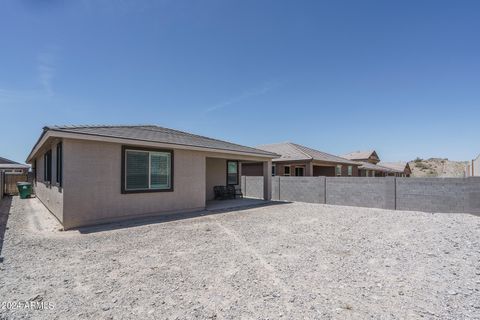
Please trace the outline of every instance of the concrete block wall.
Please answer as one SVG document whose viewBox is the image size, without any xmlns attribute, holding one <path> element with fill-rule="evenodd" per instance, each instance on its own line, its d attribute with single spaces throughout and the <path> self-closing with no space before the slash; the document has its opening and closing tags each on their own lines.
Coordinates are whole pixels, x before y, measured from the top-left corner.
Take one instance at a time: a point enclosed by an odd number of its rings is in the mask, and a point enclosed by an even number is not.
<svg viewBox="0 0 480 320">
<path fill-rule="evenodd" d="M 272 187 L 273 191 L 272 200 L 295 201 L 313 203 L 325 203 L 325 177 L 289 177 L 279 176 L 272 180 Z"/>
<path fill-rule="evenodd" d="M 241 179 L 241 185 L 242 191 L 245 197 L 252 198 L 256 198 L 263 199 L 263 176 L 242 176 Z"/>
<path fill-rule="evenodd" d="M 466 212 L 472 213 L 476 213 L 480 214 L 480 177 L 471 177 L 467 179 L 467 184 L 466 191 L 468 195 L 466 206 L 465 208 Z"/>
<path fill-rule="evenodd" d="M 326 177 L 326 204 L 377 208 L 390 209 L 395 209 L 395 177 L 380 177 L 376 178 L 362 177 Z"/>
<path fill-rule="evenodd" d="M 458 178 L 408 178 L 380 177 L 376 178 L 368 177 L 288 177 L 278 176 L 272 178 L 272 200 L 305 202 L 378 208 L 417 211 L 453 213 L 480 213 L 480 177 Z M 263 177 L 242 176 L 242 189 L 246 197 L 263 198 Z"/>
<path fill-rule="evenodd" d="M 459 178 L 396 178 L 396 209 L 401 210 L 407 210 L 431 212 L 465 212 L 465 204 L 468 202 L 467 181 L 469 179 Z"/>
</svg>

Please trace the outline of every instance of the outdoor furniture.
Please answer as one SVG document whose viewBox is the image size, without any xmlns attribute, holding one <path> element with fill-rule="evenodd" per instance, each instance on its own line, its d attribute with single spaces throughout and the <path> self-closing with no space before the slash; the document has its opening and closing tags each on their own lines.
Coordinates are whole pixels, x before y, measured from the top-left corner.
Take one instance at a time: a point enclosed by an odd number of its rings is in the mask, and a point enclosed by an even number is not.
<svg viewBox="0 0 480 320">
<path fill-rule="evenodd" d="M 238 188 L 234 188 L 235 190 L 235 196 L 233 197 L 237 198 L 238 195 L 239 198 L 243 198 L 243 194 L 241 189 L 240 187 Z"/>
<path fill-rule="evenodd" d="M 215 200 L 219 199 L 224 200 L 222 199 L 227 199 L 228 195 L 227 190 L 225 186 L 214 186 L 214 198 Z"/>
<path fill-rule="evenodd" d="M 224 199 L 234 199 L 238 196 L 242 198 L 243 198 L 243 194 L 241 190 L 236 188 L 232 185 L 227 185 L 229 186 L 214 186 L 214 198 L 215 200 L 219 199 L 223 200 Z"/>
<path fill-rule="evenodd" d="M 235 187 L 231 185 L 227 185 L 226 188 L 228 196 L 228 198 L 233 199 L 235 199 L 236 191 L 235 192 Z"/>
</svg>

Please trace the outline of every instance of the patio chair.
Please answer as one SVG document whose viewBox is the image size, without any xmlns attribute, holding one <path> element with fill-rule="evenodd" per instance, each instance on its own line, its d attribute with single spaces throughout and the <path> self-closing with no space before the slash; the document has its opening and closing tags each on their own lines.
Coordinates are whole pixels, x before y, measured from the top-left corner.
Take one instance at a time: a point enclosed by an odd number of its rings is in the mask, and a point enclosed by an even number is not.
<svg viewBox="0 0 480 320">
<path fill-rule="evenodd" d="M 243 198 L 243 193 L 240 186 L 237 187 L 239 188 L 235 187 L 235 197 L 236 199 L 238 195 L 240 197 L 238 198 Z"/>
<path fill-rule="evenodd" d="M 214 186 L 214 198 L 215 200 L 220 199 L 225 199 L 226 197 L 226 188 L 223 186 Z"/>
<path fill-rule="evenodd" d="M 236 191 L 234 186 L 232 185 L 227 185 L 226 187 L 227 197 L 233 199 L 237 198 L 236 197 Z"/>
</svg>

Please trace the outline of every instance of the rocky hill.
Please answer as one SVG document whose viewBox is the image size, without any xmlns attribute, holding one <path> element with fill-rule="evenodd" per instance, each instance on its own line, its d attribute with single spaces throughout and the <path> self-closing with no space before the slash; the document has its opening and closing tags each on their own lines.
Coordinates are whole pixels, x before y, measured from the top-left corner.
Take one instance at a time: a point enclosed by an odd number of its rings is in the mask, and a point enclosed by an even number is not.
<svg viewBox="0 0 480 320">
<path fill-rule="evenodd" d="M 445 158 L 437 158 L 423 159 L 417 158 L 409 163 L 412 173 L 412 177 L 464 177 L 465 167 L 468 162 L 456 161 L 451 161 Z"/>
</svg>

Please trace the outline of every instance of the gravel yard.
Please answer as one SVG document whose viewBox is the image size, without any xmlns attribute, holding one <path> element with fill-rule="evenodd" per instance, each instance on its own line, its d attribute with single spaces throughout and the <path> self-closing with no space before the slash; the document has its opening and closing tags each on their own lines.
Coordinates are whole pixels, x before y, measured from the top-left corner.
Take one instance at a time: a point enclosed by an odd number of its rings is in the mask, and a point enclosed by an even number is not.
<svg viewBox="0 0 480 320">
<path fill-rule="evenodd" d="M 480 217 L 467 214 L 433 214 L 301 203 L 280 204 L 178 220 L 105 226 L 81 230 L 60 231 L 56 221 L 37 199 L 21 200 L 14 196 L 10 207 L 8 198 L 2 204 L 3 220 L 8 207 L 10 211 L 1 249 L 0 276 L 0 319 L 258 319 L 406 319 L 480 319 Z M 29 310 L 11 304 L 24 301 L 44 302 L 45 310 Z"/>
</svg>

